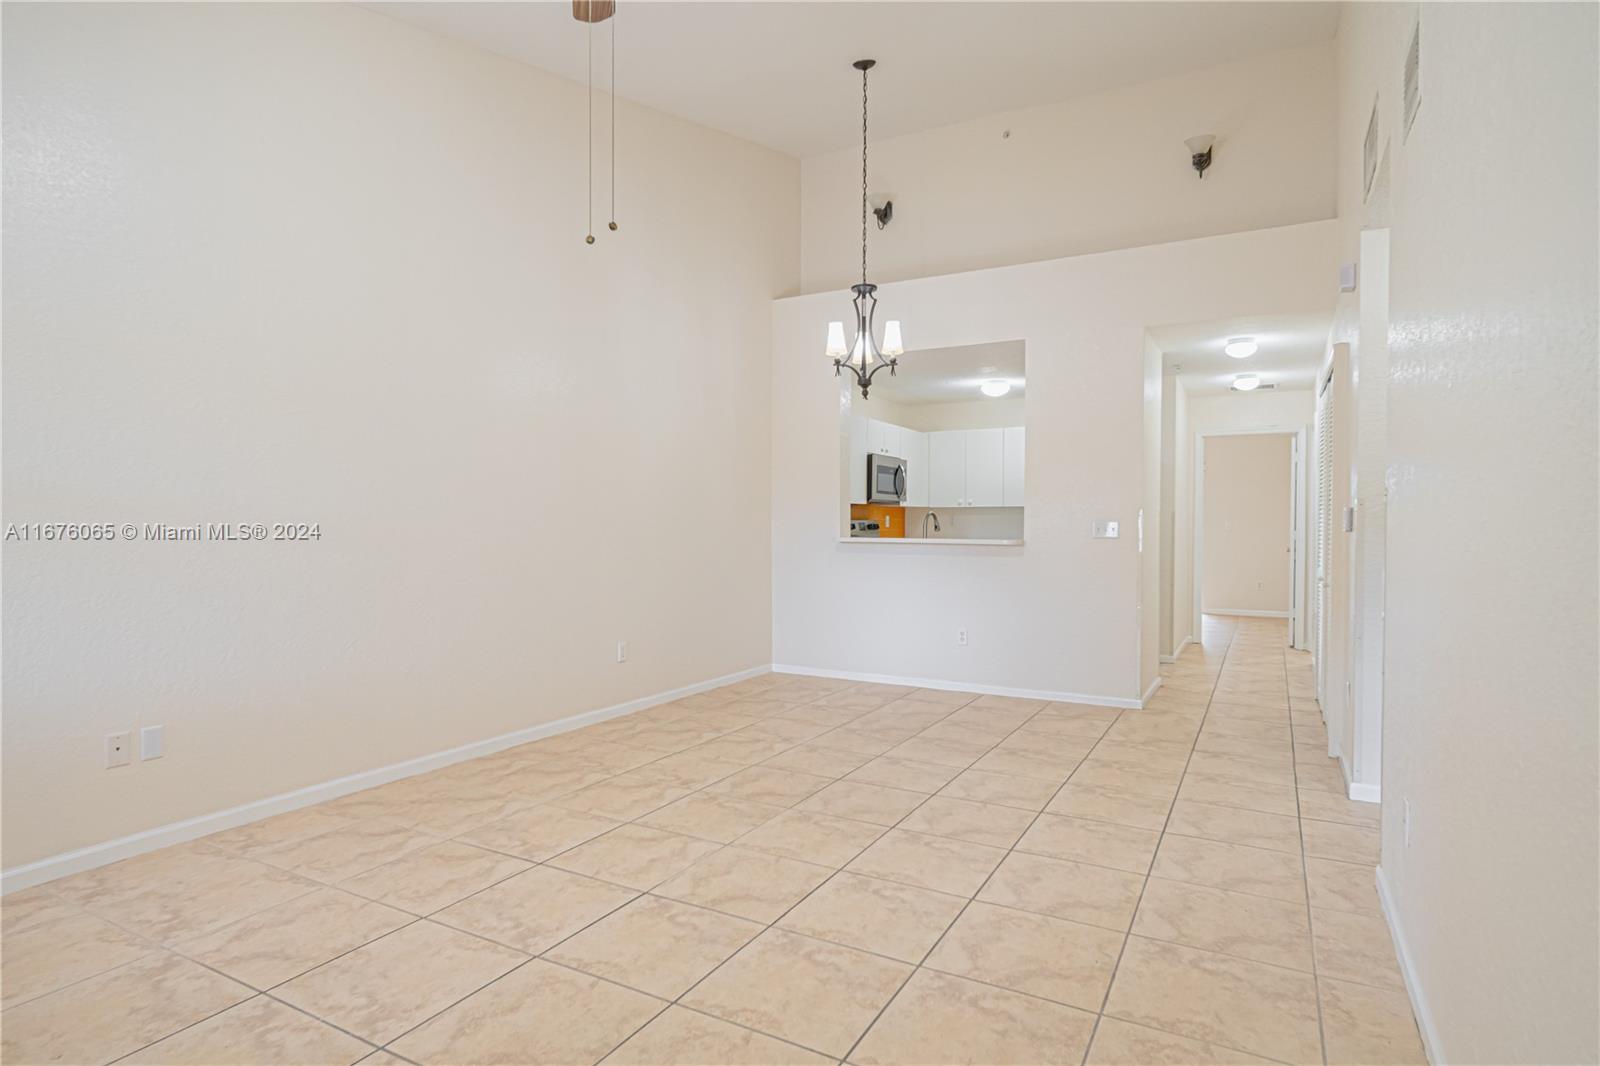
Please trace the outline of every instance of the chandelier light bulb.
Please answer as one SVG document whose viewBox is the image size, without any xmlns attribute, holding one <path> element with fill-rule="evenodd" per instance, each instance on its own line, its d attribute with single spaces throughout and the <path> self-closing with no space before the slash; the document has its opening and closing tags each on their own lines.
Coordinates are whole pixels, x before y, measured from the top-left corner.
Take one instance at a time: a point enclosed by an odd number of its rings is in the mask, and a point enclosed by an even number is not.
<svg viewBox="0 0 1600 1066">
<path fill-rule="evenodd" d="M 1256 353 L 1258 349 L 1257 343 L 1251 337 L 1236 337 L 1229 340 L 1224 347 L 1224 351 L 1228 356 L 1239 359 L 1246 358 Z"/>
</svg>

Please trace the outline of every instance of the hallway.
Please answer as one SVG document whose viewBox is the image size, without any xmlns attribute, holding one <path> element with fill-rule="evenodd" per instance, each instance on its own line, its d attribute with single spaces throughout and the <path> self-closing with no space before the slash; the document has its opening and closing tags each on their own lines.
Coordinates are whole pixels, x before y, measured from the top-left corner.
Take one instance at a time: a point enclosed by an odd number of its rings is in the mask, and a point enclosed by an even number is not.
<svg viewBox="0 0 1600 1066">
<path fill-rule="evenodd" d="M 1170 666 L 1151 708 L 1136 711 L 770 675 L 7 896 L 3 1057 L 8 1062 L 397 1062 L 508 1062 L 628 1062 L 1078 1063 L 1223 1062 L 1421 1063 L 1424 1059 L 1372 882 L 1378 851 L 1376 808 L 1343 800 L 1311 691 L 1309 657 L 1284 649 L 1282 621 L 1207 617 L 1203 641 Z"/>
</svg>

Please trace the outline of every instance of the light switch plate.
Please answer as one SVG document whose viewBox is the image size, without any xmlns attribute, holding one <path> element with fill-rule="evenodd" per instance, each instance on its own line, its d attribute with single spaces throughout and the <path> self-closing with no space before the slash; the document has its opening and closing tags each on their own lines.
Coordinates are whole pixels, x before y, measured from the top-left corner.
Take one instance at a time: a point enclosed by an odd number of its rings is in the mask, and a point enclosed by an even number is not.
<svg viewBox="0 0 1600 1066">
<path fill-rule="evenodd" d="M 142 727 L 139 734 L 140 744 L 140 760 L 145 761 L 161 758 L 164 754 L 164 726 L 158 725 Z"/>
<path fill-rule="evenodd" d="M 1093 523 L 1093 537 L 1099 539 L 1115 539 L 1119 537 L 1119 523 L 1113 519 L 1108 521 L 1097 521 Z"/>
</svg>

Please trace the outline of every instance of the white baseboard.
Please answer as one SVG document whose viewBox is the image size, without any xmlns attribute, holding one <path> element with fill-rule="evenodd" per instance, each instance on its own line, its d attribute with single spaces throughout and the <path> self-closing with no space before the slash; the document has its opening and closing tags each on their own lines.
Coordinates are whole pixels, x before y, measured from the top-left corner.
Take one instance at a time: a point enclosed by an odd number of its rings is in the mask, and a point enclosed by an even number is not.
<svg viewBox="0 0 1600 1066">
<path fill-rule="evenodd" d="M 804 666 L 773 664 L 772 672 L 854 681 L 983 694 L 1079 703 L 1116 708 L 1139 709 L 1140 701 L 1136 699 L 1044 690 L 1037 690 L 904 676 L 832 670 Z"/>
<path fill-rule="evenodd" d="M 1244 617 L 1277 618 L 1288 619 L 1292 614 L 1288 611 L 1271 611 L 1205 607 L 1202 613 L 1209 615 L 1226 615 Z"/>
<path fill-rule="evenodd" d="M 1157 676 L 1143 695 L 1140 702 L 1140 708 L 1142 709 L 1162 686 L 1162 678 Z"/>
<path fill-rule="evenodd" d="M 727 675 L 570 716 L 391 765 L 362 772 L 52 856 L 0 872 L 0 895 L 24 888 L 328 800 L 648 708 L 769 672 L 770 667 L 764 664 Z"/>
<path fill-rule="evenodd" d="M 1347 782 L 1347 790 L 1348 798 L 1353 801 L 1376 803 L 1380 803 L 1380 784 L 1366 784 L 1351 782 Z"/>
<path fill-rule="evenodd" d="M 1381 908 L 1390 932 L 1412 1009 L 1429 1063 L 1446 1062 L 1417 974 L 1382 866 L 1375 868 L 1375 880 Z"/>
<path fill-rule="evenodd" d="M 1164 655 L 1160 657 L 1160 661 L 1165 664 L 1169 664 L 1177 662 L 1186 648 L 1193 642 L 1191 636 L 1186 636 L 1177 646 L 1172 655 Z"/>
</svg>

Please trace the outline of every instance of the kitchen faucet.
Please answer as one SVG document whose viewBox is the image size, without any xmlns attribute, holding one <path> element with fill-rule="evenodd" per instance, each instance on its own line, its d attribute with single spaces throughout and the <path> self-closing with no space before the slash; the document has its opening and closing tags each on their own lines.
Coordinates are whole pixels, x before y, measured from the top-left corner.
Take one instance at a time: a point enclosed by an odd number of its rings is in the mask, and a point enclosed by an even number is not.
<svg viewBox="0 0 1600 1066">
<path fill-rule="evenodd" d="M 932 520 L 934 532 L 937 533 L 942 531 L 938 517 L 936 513 L 932 511 L 928 511 L 925 515 L 922 524 L 922 539 L 928 539 L 928 523 L 930 519 Z"/>
</svg>

